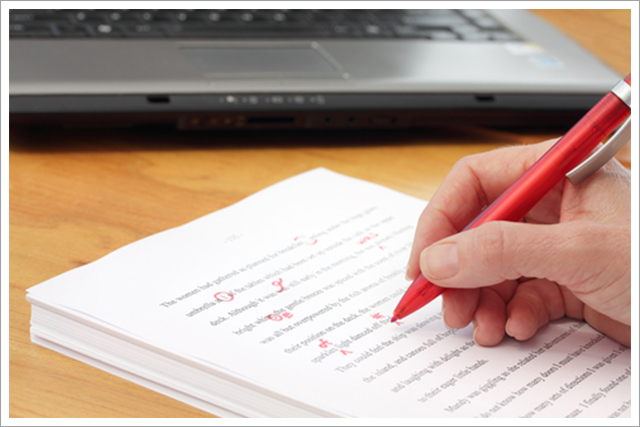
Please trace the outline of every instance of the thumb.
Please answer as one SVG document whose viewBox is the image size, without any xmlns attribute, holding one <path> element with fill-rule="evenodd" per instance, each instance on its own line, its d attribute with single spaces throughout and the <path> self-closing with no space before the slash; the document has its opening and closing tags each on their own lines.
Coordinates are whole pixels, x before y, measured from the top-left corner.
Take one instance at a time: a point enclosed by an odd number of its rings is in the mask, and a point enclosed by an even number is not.
<svg viewBox="0 0 640 427">
<path fill-rule="evenodd" d="M 619 233 L 604 225 L 579 221 L 547 225 L 494 221 L 446 238 L 425 249 L 420 256 L 420 267 L 424 276 L 431 281 L 443 287 L 472 288 L 488 286 L 523 277 L 547 279 L 567 287 L 581 299 L 580 294 L 592 293 L 620 279 L 621 273 L 626 271 L 625 262 L 630 263 L 630 253 Z"/>
</svg>

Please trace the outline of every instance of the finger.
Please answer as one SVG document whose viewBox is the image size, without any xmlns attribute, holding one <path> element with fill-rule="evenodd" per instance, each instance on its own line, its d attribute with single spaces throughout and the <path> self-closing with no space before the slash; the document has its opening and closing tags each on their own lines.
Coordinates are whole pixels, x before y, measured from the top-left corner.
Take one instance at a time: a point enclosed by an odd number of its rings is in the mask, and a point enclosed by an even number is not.
<svg viewBox="0 0 640 427">
<path fill-rule="evenodd" d="M 472 321 L 480 299 L 480 294 L 479 289 L 465 289 L 449 288 L 443 295 L 443 306 L 442 304 L 443 319 L 448 328 L 461 328 L 465 327 Z M 518 285 L 517 281 L 508 281 L 491 287 L 491 289 L 506 303 L 511 300 Z"/>
<path fill-rule="evenodd" d="M 504 337 L 506 316 L 505 311 L 505 303 L 499 295 L 491 288 L 481 288 L 478 306 L 474 316 L 474 340 L 478 345 L 487 347 L 496 345 L 500 343 Z"/>
<path fill-rule="evenodd" d="M 442 314 L 445 325 L 449 328 L 454 328 L 458 329 L 463 328 L 470 324 L 473 319 L 475 312 L 479 302 L 480 294 L 480 289 L 450 289 L 442 295 L 443 301 Z"/>
<path fill-rule="evenodd" d="M 429 245 L 439 240 L 457 233 L 459 230 L 453 226 L 443 211 L 438 211 L 436 207 L 430 207 L 431 202 L 421 214 L 415 234 L 405 275 L 408 280 L 413 280 L 420 274 L 419 257 L 420 252 Z"/>
<path fill-rule="evenodd" d="M 406 273 L 408 279 L 414 279 L 419 273 L 419 254 L 426 247 L 437 241 L 460 231 L 490 203 L 501 194 L 547 151 L 555 141 L 549 141 L 540 144 L 505 148 L 464 158 L 455 164 L 421 215 L 417 227 Z M 551 195 L 555 201 L 556 206 L 561 198 Z"/>
<path fill-rule="evenodd" d="M 533 279 L 520 284 L 508 304 L 506 309 L 507 319 L 505 331 L 508 335 L 518 340 L 526 340 L 530 338 L 542 327 L 551 321 L 565 316 L 565 307 L 562 293 L 557 284 L 543 279 Z"/>
</svg>

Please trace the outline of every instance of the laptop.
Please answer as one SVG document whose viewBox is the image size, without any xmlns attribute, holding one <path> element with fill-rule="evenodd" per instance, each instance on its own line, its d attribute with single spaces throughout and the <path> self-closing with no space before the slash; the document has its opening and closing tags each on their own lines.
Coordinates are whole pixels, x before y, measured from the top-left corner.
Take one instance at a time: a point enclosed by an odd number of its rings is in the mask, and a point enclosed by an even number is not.
<svg viewBox="0 0 640 427">
<path fill-rule="evenodd" d="M 10 10 L 10 124 L 77 126 L 111 126 L 166 125 L 185 130 L 405 128 L 452 124 L 477 124 L 494 126 L 539 125 L 563 126 L 572 124 L 621 78 L 618 74 L 550 25 L 526 10 L 52 10 Z"/>
</svg>

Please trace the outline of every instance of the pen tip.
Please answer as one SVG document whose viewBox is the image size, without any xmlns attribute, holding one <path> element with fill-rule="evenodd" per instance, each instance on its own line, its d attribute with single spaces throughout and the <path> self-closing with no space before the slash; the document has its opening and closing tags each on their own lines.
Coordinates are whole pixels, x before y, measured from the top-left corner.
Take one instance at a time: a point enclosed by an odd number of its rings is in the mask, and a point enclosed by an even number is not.
<svg viewBox="0 0 640 427">
<path fill-rule="evenodd" d="M 392 316 L 391 321 L 391 323 L 395 322 L 399 319 L 395 316 Z"/>
</svg>

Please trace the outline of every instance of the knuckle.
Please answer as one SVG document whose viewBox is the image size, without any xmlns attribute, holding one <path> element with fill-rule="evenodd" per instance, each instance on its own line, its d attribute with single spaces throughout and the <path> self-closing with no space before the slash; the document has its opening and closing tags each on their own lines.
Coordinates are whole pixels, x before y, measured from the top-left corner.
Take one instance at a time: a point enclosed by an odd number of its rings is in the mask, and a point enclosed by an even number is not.
<svg viewBox="0 0 640 427">
<path fill-rule="evenodd" d="M 482 154 L 472 154 L 474 155 L 469 155 L 457 160 L 451 170 L 455 174 L 473 169 L 478 162 L 479 157 Z"/>
<path fill-rule="evenodd" d="M 504 223 L 499 221 L 493 221 L 478 227 L 473 243 L 473 247 L 475 252 L 475 256 L 489 269 L 495 269 L 496 266 L 501 266 L 500 271 L 503 271 L 504 267 L 509 266 L 509 258 L 512 253 L 506 240 L 507 236 Z M 510 279 L 516 277 L 504 277 L 504 279 Z"/>
</svg>

